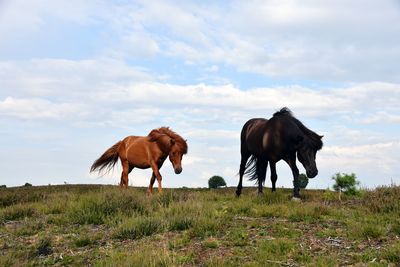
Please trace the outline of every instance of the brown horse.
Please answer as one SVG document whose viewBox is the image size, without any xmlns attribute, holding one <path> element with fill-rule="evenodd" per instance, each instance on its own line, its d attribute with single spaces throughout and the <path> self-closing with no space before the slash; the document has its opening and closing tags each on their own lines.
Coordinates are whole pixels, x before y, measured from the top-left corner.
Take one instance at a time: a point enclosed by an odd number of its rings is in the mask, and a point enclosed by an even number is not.
<svg viewBox="0 0 400 267">
<path fill-rule="evenodd" d="M 142 169 L 146 169 L 151 167 L 153 172 L 148 189 L 148 193 L 152 194 L 153 185 L 157 177 L 158 184 L 158 192 L 162 191 L 161 181 L 162 177 L 159 170 L 168 156 L 176 174 L 182 173 L 182 163 L 181 165 L 182 156 L 187 153 L 188 147 L 186 141 L 180 136 L 167 127 L 162 127 L 157 129 L 153 129 L 147 136 L 129 136 L 120 141 L 104 152 L 102 156 L 95 161 L 91 167 L 90 171 L 101 171 L 104 169 L 111 170 L 120 158 L 123 170 L 121 176 L 120 186 L 128 187 L 128 174 L 136 167 Z"/>
</svg>

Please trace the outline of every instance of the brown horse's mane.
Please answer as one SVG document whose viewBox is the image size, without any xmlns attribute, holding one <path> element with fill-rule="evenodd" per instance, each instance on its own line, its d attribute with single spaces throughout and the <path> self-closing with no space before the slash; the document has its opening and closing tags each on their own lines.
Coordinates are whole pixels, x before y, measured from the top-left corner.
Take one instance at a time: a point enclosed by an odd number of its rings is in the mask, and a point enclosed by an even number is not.
<svg viewBox="0 0 400 267">
<path fill-rule="evenodd" d="M 148 136 L 152 142 L 156 142 L 161 146 L 159 147 L 163 149 L 170 146 L 170 145 L 165 143 L 165 139 L 161 138 L 162 137 L 166 135 L 175 141 L 174 145 L 178 147 L 179 151 L 183 154 L 186 154 L 188 150 L 188 147 L 186 142 L 183 138 L 173 131 L 168 127 L 161 127 L 157 129 L 153 129 L 148 135 Z"/>
</svg>

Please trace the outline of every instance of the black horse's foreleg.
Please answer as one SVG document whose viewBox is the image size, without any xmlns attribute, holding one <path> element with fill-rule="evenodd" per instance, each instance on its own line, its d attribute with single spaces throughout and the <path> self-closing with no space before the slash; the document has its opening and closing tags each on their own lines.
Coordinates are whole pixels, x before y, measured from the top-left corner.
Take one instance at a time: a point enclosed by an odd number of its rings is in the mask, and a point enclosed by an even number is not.
<svg viewBox="0 0 400 267">
<path fill-rule="evenodd" d="M 272 187 L 272 192 L 276 191 L 276 183 L 277 179 L 276 166 L 276 162 L 270 162 L 271 177 Z"/>
<path fill-rule="evenodd" d="M 285 160 L 291 168 L 293 176 L 293 186 L 294 184 L 293 193 L 293 197 L 296 198 L 300 198 L 300 194 L 299 177 L 299 171 L 296 165 L 296 157 L 297 156 L 293 155 L 289 158 L 285 159 Z"/>
<path fill-rule="evenodd" d="M 236 192 L 236 195 L 239 197 L 241 193 L 242 189 L 242 182 L 246 167 L 247 159 L 248 161 L 249 156 L 248 154 L 244 154 L 242 153 L 241 161 L 240 165 L 239 174 L 239 181 Z"/>
</svg>

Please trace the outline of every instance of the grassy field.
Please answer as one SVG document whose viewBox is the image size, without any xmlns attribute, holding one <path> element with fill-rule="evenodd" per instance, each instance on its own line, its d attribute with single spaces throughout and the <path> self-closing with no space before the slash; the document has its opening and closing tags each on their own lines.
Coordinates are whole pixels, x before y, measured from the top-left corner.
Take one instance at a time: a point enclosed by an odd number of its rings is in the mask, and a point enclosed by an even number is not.
<svg viewBox="0 0 400 267">
<path fill-rule="evenodd" d="M 40 187 L 0 188 L 0 266 L 44 266 L 48 265 L 93 266 L 334 266 L 342 265 L 373 266 L 400 266 L 400 186 L 379 188 L 373 191 L 365 191 L 358 197 L 345 197 L 340 203 L 333 192 L 321 190 L 307 190 L 302 192 L 303 199 L 301 203 L 290 201 L 291 190 L 280 189 L 274 194 L 266 189 L 264 196 L 256 196 L 256 188 L 244 188 L 244 194 L 239 198 L 234 197 L 234 188 L 212 190 L 202 189 L 167 189 L 161 194 L 146 196 L 144 188 L 130 188 L 125 190 L 112 186 L 86 185 L 64 185 Z"/>
</svg>

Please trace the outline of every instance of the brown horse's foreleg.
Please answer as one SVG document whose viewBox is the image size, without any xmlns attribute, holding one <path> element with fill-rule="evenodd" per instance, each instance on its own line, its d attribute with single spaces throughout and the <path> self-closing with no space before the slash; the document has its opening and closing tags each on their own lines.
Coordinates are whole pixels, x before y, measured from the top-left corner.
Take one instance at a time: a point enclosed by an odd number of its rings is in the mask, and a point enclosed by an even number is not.
<svg viewBox="0 0 400 267">
<path fill-rule="evenodd" d="M 162 191 L 162 184 L 161 186 L 162 177 L 159 171 L 159 169 L 158 165 L 154 162 L 152 162 L 151 165 L 151 167 L 156 178 L 158 183 L 158 192 L 161 193 Z"/>
<path fill-rule="evenodd" d="M 150 182 L 147 192 L 148 194 L 152 194 L 153 190 L 153 186 L 156 179 L 156 177 L 153 171 L 152 176 L 150 180 Z"/>
</svg>

